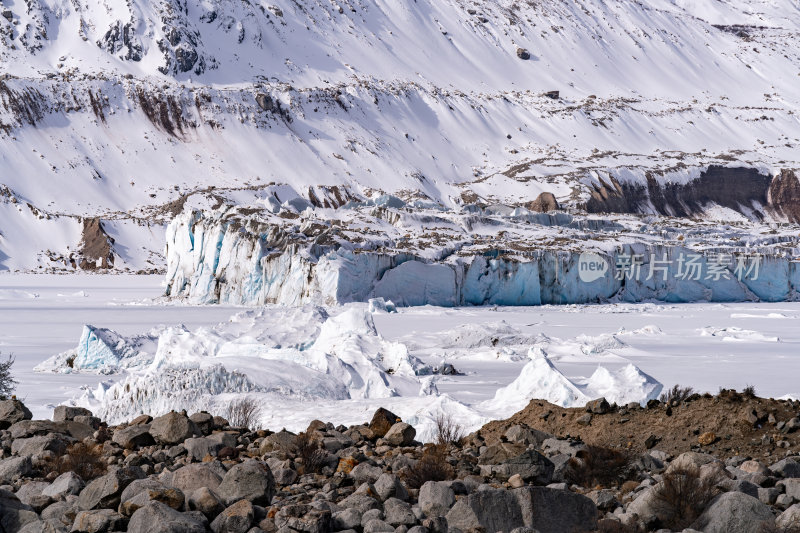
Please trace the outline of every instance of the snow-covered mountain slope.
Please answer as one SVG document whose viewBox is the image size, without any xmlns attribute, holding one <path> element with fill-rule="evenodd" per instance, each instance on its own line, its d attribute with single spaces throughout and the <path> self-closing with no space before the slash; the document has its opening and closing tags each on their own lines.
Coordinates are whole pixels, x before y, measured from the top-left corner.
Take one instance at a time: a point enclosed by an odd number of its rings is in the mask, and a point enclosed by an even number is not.
<svg viewBox="0 0 800 533">
<path fill-rule="evenodd" d="M 526 205 L 548 191 L 564 209 L 700 216 L 720 206 L 748 217 L 798 221 L 800 184 L 791 170 L 799 168 L 800 7 L 794 1 L 655 0 L 644 2 L 586 0 L 580 1 L 343 0 L 197 1 L 4 0 L 0 9 L 0 183 L 5 186 L 0 204 L 0 269 L 93 268 L 162 269 L 165 224 L 182 209 L 276 200 L 333 206 L 386 193 L 455 210 L 468 203 Z"/>
</svg>

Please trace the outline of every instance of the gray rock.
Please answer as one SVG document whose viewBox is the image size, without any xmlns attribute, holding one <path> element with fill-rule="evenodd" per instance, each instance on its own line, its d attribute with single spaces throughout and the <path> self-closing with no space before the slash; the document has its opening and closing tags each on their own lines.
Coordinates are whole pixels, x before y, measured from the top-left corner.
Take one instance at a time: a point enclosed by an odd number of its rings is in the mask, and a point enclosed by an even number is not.
<svg viewBox="0 0 800 533">
<path fill-rule="evenodd" d="M 516 474 L 520 475 L 525 482 L 533 482 L 542 485 L 549 484 L 552 479 L 555 466 L 550 460 L 535 450 L 528 450 L 518 456 L 510 459 L 504 462 L 498 469 L 503 476 L 510 477 Z"/>
<path fill-rule="evenodd" d="M 753 497 L 740 492 L 727 492 L 715 498 L 699 518 L 692 524 L 692 528 L 708 533 L 758 533 L 772 524 L 774 519 L 769 507 Z"/>
<path fill-rule="evenodd" d="M 412 526 L 416 524 L 416 518 L 412 510 L 411 505 L 397 498 L 389 498 L 384 503 L 384 521 L 395 527 L 403 525 Z"/>
<path fill-rule="evenodd" d="M 14 457 L 2 460 L 0 460 L 0 482 L 4 483 L 8 483 L 17 478 L 30 475 L 32 472 L 32 465 L 30 457 L 26 456 L 21 457 Z"/>
<path fill-rule="evenodd" d="M 441 482 L 427 481 L 420 489 L 418 499 L 418 503 L 423 513 L 427 516 L 442 516 L 446 515 L 455 502 L 455 493 L 447 483 Z"/>
<path fill-rule="evenodd" d="M 110 531 L 119 531 L 124 530 L 127 525 L 127 520 L 116 512 L 109 509 L 99 509 L 101 510 L 82 511 L 77 514 L 71 529 L 71 533 L 102 533 Z"/>
<path fill-rule="evenodd" d="M 56 520 L 62 525 L 70 528 L 78 512 L 75 508 L 73 504 L 62 501 L 53 503 L 41 512 L 41 519 L 47 521 Z"/>
<path fill-rule="evenodd" d="M 172 478 L 169 484 L 179 489 L 186 494 L 190 494 L 202 487 L 207 487 L 214 490 L 218 488 L 222 480 L 222 475 L 224 475 L 224 469 L 221 465 L 213 463 L 199 463 L 197 464 L 191 464 L 180 468 L 173 473 Z"/>
<path fill-rule="evenodd" d="M 199 412 L 193 414 L 189 417 L 191 421 L 195 423 L 204 435 L 210 434 L 214 427 L 214 417 L 210 414 L 206 412 Z"/>
<path fill-rule="evenodd" d="M 227 508 L 218 515 L 211 524 L 211 529 L 216 533 L 246 533 L 251 527 L 254 517 L 254 511 L 252 503 L 247 500 L 240 500 Z"/>
<path fill-rule="evenodd" d="M 129 483 L 122 492 L 119 501 L 124 502 L 129 500 L 141 493 L 150 490 L 157 490 L 165 488 L 165 485 L 159 480 L 151 478 L 145 478 L 141 479 L 137 479 Z"/>
<path fill-rule="evenodd" d="M 489 489 L 476 492 L 458 500 L 446 515 L 448 527 L 468 531 L 481 529 L 487 533 L 494 533 L 500 531 L 507 531 L 525 525 L 519 501 L 511 492 L 499 489 Z M 559 531 L 570 531 L 565 528 Z"/>
<path fill-rule="evenodd" d="M 555 438 L 549 438 L 542 442 L 542 449 L 548 456 L 555 455 L 565 455 L 571 457 L 575 457 L 578 452 L 586 449 L 586 445 L 582 442 Z"/>
<path fill-rule="evenodd" d="M 362 512 L 355 508 L 348 508 L 333 514 L 332 519 L 332 523 L 335 530 L 339 531 L 341 530 L 354 529 L 361 526 L 362 518 Z"/>
<path fill-rule="evenodd" d="M 152 501 L 156 501 L 167 505 L 172 508 L 180 511 L 184 509 L 185 497 L 183 493 L 178 489 L 172 487 L 156 486 L 152 486 L 144 487 L 140 486 L 131 497 L 125 498 L 123 492 L 122 502 L 119 507 L 119 512 L 125 516 L 130 516 L 135 513 L 138 509 L 147 505 Z M 149 479 L 139 481 L 150 481 Z"/>
<path fill-rule="evenodd" d="M 554 438 L 554 435 L 529 427 L 520 425 L 514 425 L 507 430 L 504 435 L 510 442 L 524 445 L 526 446 L 533 445 L 539 449 L 544 441 L 550 438 Z"/>
<path fill-rule="evenodd" d="M 266 437 L 263 442 L 260 449 L 260 454 L 265 454 L 274 451 L 280 451 L 289 452 L 295 449 L 297 444 L 297 435 L 296 435 L 283 429 L 282 431 L 274 433 Z"/>
<path fill-rule="evenodd" d="M 216 491 L 221 498 L 229 505 L 241 499 L 246 499 L 256 505 L 269 506 L 275 491 L 275 482 L 271 471 L 265 463 L 251 459 L 234 466 L 226 473 Z"/>
<path fill-rule="evenodd" d="M 430 517 L 423 520 L 422 524 L 425 529 L 431 533 L 448 533 L 448 524 L 446 518 L 442 516 L 437 517 Z"/>
<path fill-rule="evenodd" d="M 67 447 L 67 443 L 59 434 L 50 434 L 48 435 L 39 435 L 26 438 L 20 438 L 13 441 L 11 449 L 14 455 L 25 456 L 31 456 L 40 454 L 45 451 L 51 451 L 58 455 L 63 455 Z"/>
<path fill-rule="evenodd" d="M 64 526 L 60 521 L 51 518 L 50 520 L 34 521 L 29 522 L 20 529 L 17 533 L 68 533 L 68 527 Z"/>
<path fill-rule="evenodd" d="M 772 505 L 776 502 L 777 498 L 780 494 L 779 490 L 773 487 L 767 488 L 763 488 L 759 487 L 757 492 L 759 501 L 763 503 L 768 505 Z"/>
<path fill-rule="evenodd" d="M 777 483 L 776 487 L 783 487 L 785 493 L 793 498 L 797 501 L 800 501 L 800 479 L 796 478 L 789 478 L 781 481 Z"/>
<path fill-rule="evenodd" d="M 594 414 L 604 414 L 610 411 L 610 406 L 606 399 L 602 397 L 591 401 L 587 403 L 585 408 L 587 412 Z"/>
<path fill-rule="evenodd" d="M 794 504 L 788 508 L 776 518 L 775 525 L 780 529 L 788 531 L 800 527 L 800 504 Z"/>
<path fill-rule="evenodd" d="M 218 453 L 225 446 L 220 442 L 205 437 L 204 437 L 186 439 L 183 444 L 186 449 L 189 456 L 195 460 L 201 460 L 208 455 L 216 457 Z"/>
<path fill-rule="evenodd" d="M 131 518 L 128 527 L 128 533 L 206 533 L 205 524 L 196 515 L 188 513 L 181 513 L 164 504 L 157 502 L 153 502 L 136 511 Z"/>
<path fill-rule="evenodd" d="M 396 498 L 405 501 L 409 499 L 409 493 L 397 476 L 387 473 L 382 473 L 374 483 L 375 490 L 382 501 L 385 501 L 390 498 Z"/>
<path fill-rule="evenodd" d="M 796 462 L 793 458 L 786 458 L 770 466 L 769 469 L 774 475 L 786 478 L 800 478 L 800 463 Z"/>
<path fill-rule="evenodd" d="M 394 533 L 395 528 L 389 524 L 381 520 L 373 519 L 366 523 L 363 528 L 364 533 Z"/>
<path fill-rule="evenodd" d="M 350 475 L 354 480 L 357 485 L 365 482 L 374 483 L 381 476 L 383 472 L 381 468 L 367 463 L 360 463 L 354 467 L 350 473 Z"/>
<path fill-rule="evenodd" d="M 43 495 L 42 492 L 45 488 L 49 487 L 49 483 L 38 481 L 30 481 L 23 484 L 16 493 L 17 498 L 23 503 L 28 505 L 36 511 L 40 512 L 54 501 L 51 497 Z"/>
<path fill-rule="evenodd" d="M 779 494 L 775 501 L 774 505 L 779 509 L 786 509 L 795 503 L 795 499 L 787 494 Z"/>
<path fill-rule="evenodd" d="M 68 495 L 76 495 L 80 493 L 85 486 L 84 481 L 78 475 L 73 472 L 67 472 L 57 477 L 49 486 L 42 491 L 43 495 L 48 496 L 56 500 L 62 499 Z"/>
<path fill-rule="evenodd" d="M 8 429 L 10 426 L 23 420 L 32 420 L 32 414 L 22 402 L 18 400 L 0 400 L 0 429 Z"/>
<path fill-rule="evenodd" d="M 594 531 L 597 527 L 597 510 L 593 502 L 585 496 L 567 491 L 552 489 L 541 487 L 526 486 L 512 491 L 519 502 L 523 517 L 524 524 L 515 527 L 530 527 L 542 533 L 559 533 L 565 531 Z"/>
<path fill-rule="evenodd" d="M 290 468 L 280 468 L 272 471 L 275 479 L 276 484 L 283 486 L 294 484 L 297 480 L 298 476 L 297 472 Z"/>
<path fill-rule="evenodd" d="M 327 510 L 315 509 L 309 505 L 297 504 L 284 506 L 275 514 L 274 523 L 278 531 L 284 532 L 325 533 L 331 532 L 331 512 Z"/>
<path fill-rule="evenodd" d="M 115 431 L 112 437 L 112 441 L 127 449 L 133 449 L 145 446 L 149 446 L 155 443 L 154 437 L 150 434 L 150 424 L 142 424 L 129 426 Z"/>
<path fill-rule="evenodd" d="M 61 405 L 54 408 L 53 421 L 60 422 L 74 419 L 75 417 L 79 416 L 94 417 L 93 413 L 87 409 L 79 407 Z"/>
<path fill-rule="evenodd" d="M 7 532 L 16 532 L 20 530 L 29 523 L 39 521 L 37 514 L 33 511 L 31 507 L 24 504 L 11 492 L 0 488 L 0 531 Z"/>
<path fill-rule="evenodd" d="M 125 467 L 114 470 L 103 476 L 92 481 L 81 491 L 78 501 L 78 507 L 82 510 L 90 510 L 98 508 L 111 508 L 116 509 L 120 503 L 120 498 L 123 491 L 130 483 L 137 479 L 142 479 L 145 475 L 139 467 Z"/>
<path fill-rule="evenodd" d="M 408 446 L 413 442 L 416 435 L 416 430 L 410 425 L 402 422 L 398 422 L 393 425 L 383 437 L 386 442 L 390 445 L 397 446 Z"/>
<path fill-rule="evenodd" d="M 224 504 L 217 494 L 212 490 L 207 487 L 200 487 L 190 495 L 188 503 L 189 509 L 195 511 L 199 511 L 210 520 L 212 520 L 225 509 Z"/>
<path fill-rule="evenodd" d="M 362 513 L 362 514 L 372 509 L 380 509 L 380 503 L 375 499 L 364 494 L 355 494 L 355 493 L 338 502 L 339 506 L 346 509 L 351 508 L 355 509 Z"/>
<path fill-rule="evenodd" d="M 375 437 L 384 437 L 392 425 L 400 421 L 400 417 L 389 411 L 384 408 L 379 408 L 375 412 L 371 421 L 369 427 Z"/>
<path fill-rule="evenodd" d="M 160 417 L 153 419 L 149 432 L 157 442 L 164 444 L 180 444 L 188 438 L 201 435 L 199 428 L 186 415 L 173 411 Z"/>
</svg>

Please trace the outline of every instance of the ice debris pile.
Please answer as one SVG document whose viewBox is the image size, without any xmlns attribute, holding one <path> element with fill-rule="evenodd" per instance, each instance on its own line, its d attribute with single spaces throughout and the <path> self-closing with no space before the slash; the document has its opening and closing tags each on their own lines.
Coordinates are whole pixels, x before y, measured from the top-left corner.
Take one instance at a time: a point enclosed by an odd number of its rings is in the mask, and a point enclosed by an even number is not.
<svg viewBox="0 0 800 533">
<path fill-rule="evenodd" d="M 270 408 L 262 412 L 264 425 L 299 428 L 321 413 L 341 423 L 355 423 L 378 404 L 392 408 L 419 428 L 421 439 L 434 437 L 437 413 L 454 414 L 467 428 L 476 428 L 492 418 L 510 416 L 534 398 L 546 399 L 561 406 L 581 406 L 600 395 L 615 403 L 644 402 L 658 395 L 661 385 L 632 365 L 616 370 L 621 359 L 612 352 L 622 345 L 612 335 L 566 341 L 539 336 L 526 336 L 505 322 L 460 327 L 430 340 L 420 336 L 420 343 L 387 340 L 376 330 L 373 313 L 385 313 L 386 301 L 327 308 L 310 304 L 298 307 L 271 306 L 240 312 L 221 324 L 192 331 L 181 325 L 155 328 L 145 335 L 124 336 L 107 329 L 85 326 L 77 347 L 52 357 L 35 368 L 41 372 L 106 374 L 110 377 L 93 389 L 85 389 L 75 401 L 112 421 L 125 420 L 144 412 L 158 414 L 181 408 L 223 409 L 233 401 L 247 396 Z M 505 387 L 501 382 L 493 400 L 462 402 L 439 390 L 440 379 L 452 384 L 461 378 L 452 364 L 436 359 L 446 352 L 456 365 L 470 358 L 480 362 L 488 349 L 505 351 L 500 363 L 521 368 L 521 375 Z M 556 359 L 564 357 L 564 353 L 582 349 L 601 364 L 590 378 L 567 378 L 556 368 L 544 350 L 550 350 Z"/>
<path fill-rule="evenodd" d="M 460 211 L 353 204 L 336 210 L 307 206 L 302 210 L 222 207 L 216 210 L 183 212 L 167 227 L 167 296 L 202 303 L 264 304 L 271 303 L 294 305 L 313 301 L 328 305 L 382 298 L 399 306 L 526 305 L 655 300 L 671 302 L 720 301 L 796 301 L 800 279 L 796 225 L 774 226 L 750 222 L 724 225 L 653 217 L 646 222 L 635 216 L 600 217 L 562 213 L 535 213 L 521 207 L 507 212 L 475 207 Z"/>
</svg>

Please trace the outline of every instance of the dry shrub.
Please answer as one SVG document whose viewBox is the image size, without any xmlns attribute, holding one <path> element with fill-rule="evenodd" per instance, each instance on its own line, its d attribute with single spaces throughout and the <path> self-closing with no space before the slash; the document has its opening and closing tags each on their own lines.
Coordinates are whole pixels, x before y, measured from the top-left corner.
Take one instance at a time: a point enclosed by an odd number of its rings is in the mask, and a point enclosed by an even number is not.
<svg viewBox="0 0 800 533">
<path fill-rule="evenodd" d="M 419 488 L 428 481 L 444 481 L 454 479 L 455 475 L 455 470 L 447 461 L 448 454 L 446 445 L 436 444 L 425 448 L 421 457 L 414 466 L 404 471 L 402 476 L 406 484 L 409 488 L 415 489 Z"/>
<path fill-rule="evenodd" d="M 6 361 L 0 361 L 0 400 L 4 400 L 11 396 L 15 387 L 18 382 L 14 380 L 11 374 L 11 368 L 15 362 L 13 356 L 9 355 Z"/>
<path fill-rule="evenodd" d="M 682 403 L 692 396 L 694 392 L 693 387 L 681 387 L 676 384 L 669 390 L 660 395 L 659 400 L 663 403 L 669 405 L 673 402 Z"/>
<path fill-rule="evenodd" d="M 321 449 L 318 440 L 307 432 L 302 432 L 297 435 L 295 442 L 294 453 L 296 457 L 302 460 L 304 474 L 319 473 L 325 465 L 327 456 L 325 450 Z"/>
<path fill-rule="evenodd" d="M 252 429 L 259 429 L 256 427 L 259 422 L 261 415 L 261 409 L 257 402 L 251 398 L 245 397 L 232 401 L 228 406 L 225 416 L 231 426 L 232 427 Z"/>
<path fill-rule="evenodd" d="M 699 517 L 716 494 L 715 481 L 710 477 L 702 478 L 698 467 L 694 465 L 684 467 L 678 467 L 671 469 L 663 475 L 663 480 L 655 489 L 655 502 L 661 516 L 669 517 L 662 526 L 677 530 L 685 528 L 691 524 Z"/>
<path fill-rule="evenodd" d="M 756 391 L 754 386 L 752 385 L 748 385 L 743 389 L 742 394 L 746 399 L 755 399 L 756 397 Z"/>
<path fill-rule="evenodd" d="M 451 414 L 439 413 L 434 419 L 436 430 L 436 440 L 437 444 L 446 446 L 449 445 L 460 446 L 465 435 L 465 431 L 463 426 L 454 420 Z"/>
<path fill-rule="evenodd" d="M 107 464 L 102 454 L 102 445 L 89 445 L 82 442 L 77 442 L 68 447 L 65 454 L 54 459 L 47 461 L 46 467 L 48 471 L 55 472 L 60 475 L 69 472 L 73 472 L 79 476 L 87 483 L 91 480 L 101 476 L 105 474 L 107 470 Z"/>
<path fill-rule="evenodd" d="M 629 451 L 590 445 L 586 449 L 578 451 L 576 456 L 568 461 L 565 475 L 567 480 L 571 483 L 586 487 L 603 486 L 601 487 L 618 486 L 631 478 L 636 471 L 632 457 Z"/>
</svg>

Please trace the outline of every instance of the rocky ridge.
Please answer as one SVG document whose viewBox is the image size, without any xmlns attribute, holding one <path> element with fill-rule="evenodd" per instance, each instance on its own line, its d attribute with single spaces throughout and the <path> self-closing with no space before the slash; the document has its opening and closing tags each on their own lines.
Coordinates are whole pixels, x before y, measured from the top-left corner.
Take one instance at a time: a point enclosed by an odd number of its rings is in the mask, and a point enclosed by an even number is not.
<svg viewBox="0 0 800 533">
<path fill-rule="evenodd" d="M 752 428 L 781 432 L 788 445 L 763 443 L 769 453 L 714 448 L 717 437 L 704 433 L 681 446 L 660 446 L 669 441 L 649 438 L 646 446 L 597 446 L 597 436 L 583 440 L 518 422 L 530 408 L 507 421 L 497 421 L 470 435 L 459 437 L 455 421 L 442 417 L 438 443 L 417 443 L 415 429 L 385 409 L 378 409 L 369 423 L 347 427 L 315 421 L 301 434 L 232 427 L 226 419 L 203 412 L 191 414 L 172 412 L 154 419 L 145 414 L 123 425 L 110 427 L 82 408 L 58 406 L 52 420 L 31 420 L 31 413 L 17 400 L 0 401 L 0 532 L 37 532 L 309 532 L 385 533 L 628 531 L 790 531 L 800 520 L 800 464 L 797 453 L 798 403 L 759 399 L 727 391 L 712 399 L 724 410 L 732 401 L 753 408 Z M 583 426 L 591 426 L 603 418 L 625 416 L 634 411 L 655 415 L 691 409 L 693 403 L 710 399 L 700 397 L 621 408 L 598 398 L 582 409 Z M 692 488 L 692 505 L 684 505 L 687 494 L 675 487 Z M 552 409 L 547 418 L 564 418 Z"/>
</svg>

